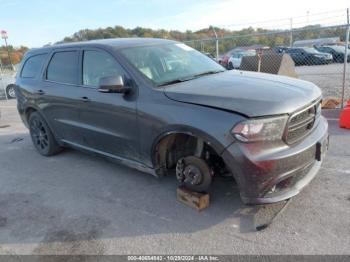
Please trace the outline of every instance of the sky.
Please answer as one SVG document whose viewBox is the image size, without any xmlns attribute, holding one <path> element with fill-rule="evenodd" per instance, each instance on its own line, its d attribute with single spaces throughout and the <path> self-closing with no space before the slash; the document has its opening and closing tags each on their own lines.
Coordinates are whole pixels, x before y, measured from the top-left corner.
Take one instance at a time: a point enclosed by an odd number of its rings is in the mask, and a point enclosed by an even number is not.
<svg viewBox="0 0 350 262">
<path fill-rule="evenodd" d="M 128 28 L 133 28 L 138 26 L 156 29 L 178 30 L 182 31 L 206 28 L 212 25 L 230 29 L 239 29 L 250 26 L 274 29 L 285 29 L 290 27 L 290 17 L 294 17 L 293 22 L 294 26 L 301 26 L 312 23 L 320 23 L 325 25 L 344 24 L 346 20 L 346 8 L 350 6 L 350 0 L 335 0 L 331 1 L 319 0 L 263 0 L 170 0 L 75 0 L 60 0 L 56 1 L 42 0 L 0 0 L 0 29 L 8 32 L 8 43 L 15 46 L 39 47 L 49 43 L 54 43 L 82 29 L 95 29 L 118 25 Z"/>
</svg>

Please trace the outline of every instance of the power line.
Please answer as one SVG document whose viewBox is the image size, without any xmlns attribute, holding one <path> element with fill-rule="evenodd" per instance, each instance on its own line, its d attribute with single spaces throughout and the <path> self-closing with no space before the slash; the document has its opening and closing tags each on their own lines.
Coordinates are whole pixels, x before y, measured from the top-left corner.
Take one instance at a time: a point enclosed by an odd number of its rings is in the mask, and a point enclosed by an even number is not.
<svg viewBox="0 0 350 262">
<path fill-rule="evenodd" d="M 303 27 L 299 25 L 303 25 L 306 26 L 318 24 L 321 22 L 328 21 L 328 23 L 339 23 L 341 24 L 346 22 L 346 18 L 345 14 L 340 16 L 327 17 L 320 19 L 312 20 L 308 23 L 304 21 L 294 22 L 294 18 L 293 21 L 293 26 L 294 28 L 297 24 L 298 26 L 299 27 Z M 289 29 L 290 23 L 284 23 L 286 24 L 278 25 L 279 29 L 281 29 L 285 27 L 288 27 Z M 270 28 L 267 26 L 265 26 L 265 28 Z M 342 18 L 343 18 L 343 20 L 339 19 Z M 276 27 L 276 25 L 273 26 Z M 331 20 L 333 21 L 330 21 Z"/>
<path fill-rule="evenodd" d="M 248 34 L 240 35 L 233 35 L 225 36 L 218 38 L 219 40 L 230 39 L 236 39 L 253 36 L 261 36 L 272 35 L 285 34 L 290 32 L 290 29 L 287 29 L 283 30 L 274 30 L 266 32 L 256 32 Z M 314 30 L 324 30 L 328 29 L 341 28 L 346 29 L 348 25 L 344 23 L 343 24 L 339 24 L 335 25 L 325 26 L 321 28 L 317 28 Z M 203 38 L 199 39 L 187 40 L 183 43 L 188 43 L 202 41 L 212 41 L 216 39 L 214 38 Z M 297 28 L 292 31 L 296 33 L 298 32 L 302 32 L 311 30 L 313 29 L 307 28 Z"/>
<path fill-rule="evenodd" d="M 301 18 L 306 18 L 310 19 L 310 17 L 321 16 L 319 15 L 330 14 L 336 14 L 334 13 L 346 12 L 344 11 L 347 9 L 339 9 L 335 10 L 332 10 L 324 12 L 316 13 L 309 13 L 305 15 L 298 16 L 286 18 L 275 19 L 269 20 L 260 21 L 252 22 L 239 23 L 227 25 L 218 25 L 218 27 L 238 27 L 250 25 L 249 26 L 260 24 L 263 24 L 276 22 L 283 21 L 288 21 L 292 18 L 293 20 L 294 21 Z M 344 13 L 344 15 L 345 17 L 345 13 Z"/>
</svg>

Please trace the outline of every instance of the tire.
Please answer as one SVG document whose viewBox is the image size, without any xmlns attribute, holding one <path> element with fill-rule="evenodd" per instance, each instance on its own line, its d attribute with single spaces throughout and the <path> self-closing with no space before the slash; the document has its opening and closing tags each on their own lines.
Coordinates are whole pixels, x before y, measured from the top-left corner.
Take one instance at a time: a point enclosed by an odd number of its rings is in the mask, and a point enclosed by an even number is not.
<svg viewBox="0 0 350 262">
<path fill-rule="evenodd" d="M 193 191 L 202 193 L 203 192 L 207 192 L 210 188 L 212 180 L 212 173 L 209 167 L 206 162 L 202 159 L 194 156 L 189 156 L 182 159 L 180 159 L 177 165 L 176 170 L 177 174 L 177 178 L 181 185 Z M 196 171 L 201 173 L 202 174 L 201 179 L 196 185 L 186 182 L 183 177 L 179 179 L 179 174 L 185 172 L 186 168 L 190 168 L 189 167 L 196 170 Z"/>
<path fill-rule="evenodd" d="M 46 156 L 51 156 L 56 154 L 62 151 L 62 147 L 59 146 L 52 133 L 52 132 L 46 122 L 41 115 L 37 112 L 30 113 L 28 124 L 29 122 L 29 129 L 32 141 L 34 146 L 41 155 Z"/>
<path fill-rule="evenodd" d="M 229 71 L 230 70 L 234 69 L 232 62 L 229 62 L 228 67 Z"/>
<path fill-rule="evenodd" d="M 9 84 L 6 88 L 6 94 L 8 99 L 15 99 L 16 97 L 15 89 L 15 85 L 11 84 L 10 86 Z"/>
</svg>

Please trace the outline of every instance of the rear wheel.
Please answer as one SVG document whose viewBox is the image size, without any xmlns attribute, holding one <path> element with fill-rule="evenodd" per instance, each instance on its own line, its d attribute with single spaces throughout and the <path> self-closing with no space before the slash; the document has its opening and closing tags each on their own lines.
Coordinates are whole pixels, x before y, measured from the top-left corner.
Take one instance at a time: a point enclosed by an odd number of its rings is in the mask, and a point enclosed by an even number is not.
<svg viewBox="0 0 350 262">
<path fill-rule="evenodd" d="M 15 89 L 15 85 L 8 85 L 6 88 L 6 94 L 8 99 L 15 99 L 16 97 Z"/>
<path fill-rule="evenodd" d="M 232 62 L 229 62 L 228 67 L 228 69 L 231 69 L 229 70 L 234 69 Z"/>
<path fill-rule="evenodd" d="M 51 131 L 46 122 L 40 114 L 36 112 L 33 112 L 30 116 L 28 121 L 29 125 L 29 129 L 32 141 L 35 147 L 40 154 L 44 156 L 49 156 L 54 155 L 60 152 L 62 149 L 58 144 L 55 139 Z"/>
</svg>

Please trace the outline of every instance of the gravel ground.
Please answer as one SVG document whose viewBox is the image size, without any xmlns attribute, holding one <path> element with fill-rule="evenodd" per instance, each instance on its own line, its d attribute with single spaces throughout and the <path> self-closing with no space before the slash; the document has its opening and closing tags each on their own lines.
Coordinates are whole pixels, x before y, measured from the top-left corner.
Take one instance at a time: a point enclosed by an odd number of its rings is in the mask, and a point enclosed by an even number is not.
<svg viewBox="0 0 350 262">
<path fill-rule="evenodd" d="M 66 150 L 61 154 L 54 157 L 46 158 L 39 155 L 32 146 L 28 133 L 20 121 L 15 108 L 15 101 L 0 102 L 1 114 L 0 127 L 0 254 L 199 254 L 350 254 L 350 161 L 350 131 L 338 129 L 334 114 L 330 116 L 331 148 L 319 174 L 305 190 L 291 201 L 286 209 L 267 229 L 257 232 L 254 227 L 264 221 L 281 208 L 282 204 L 278 204 L 264 207 L 252 207 L 244 206 L 239 199 L 235 184 L 229 179 L 216 179 L 211 196 L 212 200 L 209 208 L 200 213 L 176 201 L 176 183 L 173 177 L 158 180 L 146 174 L 95 157 L 71 150 Z"/>
<path fill-rule="evenodd" d="M 302 66 L 296 67 L 296 71 L 300 79 L 306 80 L 314 83 L 320 87 L 323 93 L 323 97 L 332 97 L 341 98 L 342 89 L 343 83 L 343 74 L 344 64 L 336 63 L 326 65 Z M 350 64 L 348 64 L 347 67 L 346 81 L 345 98 L 350 98 Z"/>
</svg>

